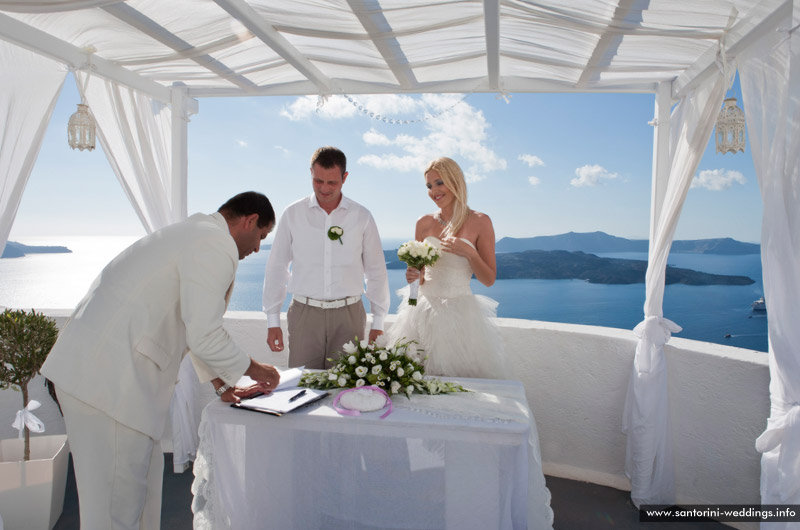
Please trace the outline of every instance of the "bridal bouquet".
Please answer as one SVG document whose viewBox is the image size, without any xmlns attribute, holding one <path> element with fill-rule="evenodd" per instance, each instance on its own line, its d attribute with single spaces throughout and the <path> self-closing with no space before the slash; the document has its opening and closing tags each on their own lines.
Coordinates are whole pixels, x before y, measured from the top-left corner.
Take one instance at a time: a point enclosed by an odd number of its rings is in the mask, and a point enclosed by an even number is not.
<svg viewBox="0 0 800 530">
<path fill-rule="evenodd" d="M 467 391 L 460 384 L 424 377 L 424 367 L 419 356 L 422 350 L 417 349 L 415 341 L 399 342 L 390 348 L 385 347 L 385 340 L 369 343 L 365 340 L 345 343 L 339 358 L 334 366 L 326 371 L 318 372 L 307 372 L 302 375 L 299 385 L 319 389 L 333 389 L 356 388 L 367 385 L 374 385 L 384 389 L 389 395 L 404 394 L 410 397 L 412 393 L 435 394 Z"/>
<path fill-rule="evenodd" d="M 404 262 L 409 266 L 420 270 L 425 266 L 431 266 L 437 261 L 440 255 L 439 249 L 435 247 L 426 241 L 421 242 L 413 240 L 402 244 L 399 248 L 397 254 L 399 259 Z M 417 299 L 419 287 L 419 279 L 410 284 L 409 305 L 417 305 Z"/>
</svg>

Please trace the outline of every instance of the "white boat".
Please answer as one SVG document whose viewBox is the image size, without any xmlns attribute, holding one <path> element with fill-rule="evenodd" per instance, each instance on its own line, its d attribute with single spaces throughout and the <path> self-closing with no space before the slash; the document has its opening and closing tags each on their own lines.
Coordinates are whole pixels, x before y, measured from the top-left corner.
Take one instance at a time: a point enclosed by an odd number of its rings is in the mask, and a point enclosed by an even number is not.
<svg viewBox="0 0 800 530">
<path fill-rule="evenodd" d="M 766 309 L 765 300 L 763 296 L 755 301 L 751 304 L 752 310 L 758 312 L 766 312 Z"/>
</svg>

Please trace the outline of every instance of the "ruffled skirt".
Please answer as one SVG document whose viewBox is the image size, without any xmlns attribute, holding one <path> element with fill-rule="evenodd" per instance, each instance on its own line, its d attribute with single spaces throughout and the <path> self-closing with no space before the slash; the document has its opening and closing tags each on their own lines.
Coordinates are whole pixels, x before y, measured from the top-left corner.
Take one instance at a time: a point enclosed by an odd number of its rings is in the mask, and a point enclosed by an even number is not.
<svg viewBox="0 0 800 530">
<path fill-rule="evenodd" d="M 508 379 L 503 343 L 500 331 L 494 320 L 498 302 L 488 297 L 471 293 L 443 298 L 427 295 L 421 288 L 416 307 L 407 304 L 409 287 L 397 291 L 403 299 L 398 310 L 398 318 L 388 331 L 389 345 L 401 340 L 416 340 L 424 351 L 426 375 L 480 378 Z"/>
</svg>

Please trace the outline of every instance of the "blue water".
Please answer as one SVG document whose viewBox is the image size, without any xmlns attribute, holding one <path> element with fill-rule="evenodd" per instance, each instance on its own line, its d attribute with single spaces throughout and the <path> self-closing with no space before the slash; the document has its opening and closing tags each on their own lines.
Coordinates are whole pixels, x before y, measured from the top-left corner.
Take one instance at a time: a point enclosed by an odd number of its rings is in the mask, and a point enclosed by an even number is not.
<svg viewBox="0 0 800 530">
<path fill-rule="evenodd" d="M 666 287 L 664 298 L 664 316 L 676 322 L 684 330 L 674 336 L 767 352 L 767 321 L 765 313 L 753 313 L 750 304 L 763 294 L 760 255 L 733 256 L 674 254 L 669 259 L 669 265 L 718 274 L 746 275 L 757 282 L 748 286 L 699 286 L 671 285 Z M 643 319 L 644 284 L 622 285 L 591 284 L 580 280 L 500 280 L 488 288 L 473 279 L 472 288 L 475 293 L 492 297 L 499 302 L 498 316 L 554 322 L 593 325 L 625 329 L 631 329 Z M 230 306 L 232 310 L 260 310 L 264 271 L 268 250 L 240 262 L 236 285 Z M 406 284 L 403 270 L 389 270 L 389 282 L 392 293 Z M 615 253 L 601 256 L 647 260 L 647 253 Z M 399 300 L 393 293 L 390 313 L 396 312 Z M 288 295 L 283 310 L 288 307 Z"/>
</svg>

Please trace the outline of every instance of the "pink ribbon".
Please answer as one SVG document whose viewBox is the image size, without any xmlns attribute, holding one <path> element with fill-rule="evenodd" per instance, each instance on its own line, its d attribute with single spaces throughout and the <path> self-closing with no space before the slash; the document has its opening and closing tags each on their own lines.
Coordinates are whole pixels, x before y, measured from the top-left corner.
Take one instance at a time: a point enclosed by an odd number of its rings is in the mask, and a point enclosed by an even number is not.
<svg viewBox="0 0 800 530">
<path fill-rule="evenodd" d="M 339 401 L 344 394 L 358 390 L 367 389 L 379 392 L 381 394 L 386 398 L 386 404 L 381 408 L 386 408 L 388 405 L 388 410 L 379 417 L 383 419 L 391 413 L 393 409 L 392 401 L 388 394 L 384 390 L 376 386 L 372 385 L 348 389 L 341 392 L 336 396 L 332 405 L 335 411 L 341 415 L 352 416 L 360 416 L 361 412 L 357 410 L 346 409 L 338 406 Z"/>
</svg>

